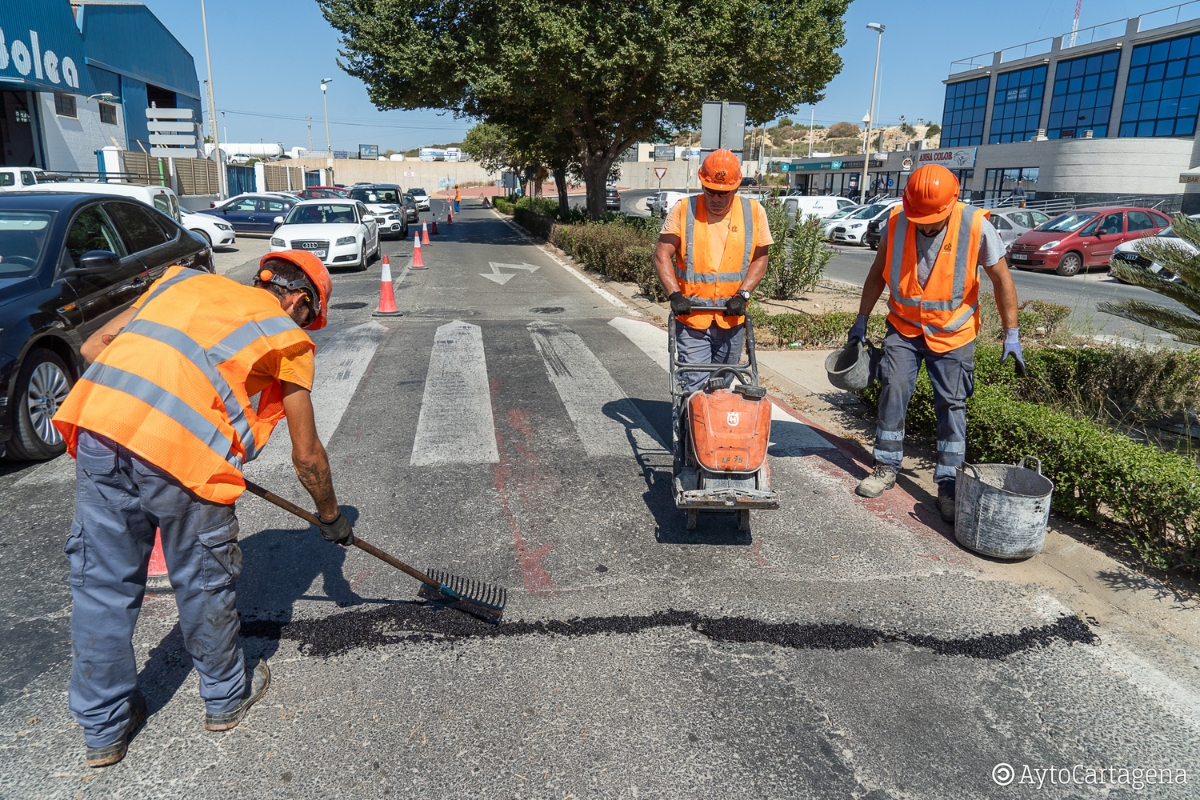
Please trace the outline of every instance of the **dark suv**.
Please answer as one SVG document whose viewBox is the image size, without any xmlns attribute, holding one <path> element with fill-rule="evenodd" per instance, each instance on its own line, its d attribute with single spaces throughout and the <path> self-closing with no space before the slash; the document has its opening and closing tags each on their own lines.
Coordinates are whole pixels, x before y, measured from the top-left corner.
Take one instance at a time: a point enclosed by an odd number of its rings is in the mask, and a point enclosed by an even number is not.
<svg viewBox="0 0 1200 800">
<path fill-rule="evenodd" d="M 620 196 L 616 187 L 610 185 L 606 187 L 606 210 L 620 210 Z"/>
<path fill-rule="evenodd" d="M 212 255 L 206 243 L 165 215 L 135 200 L 112 196 L 33 192 L 0 193 L 0 453 L 12 460 L 45 460 L 61 454 L 66 446 L 50 420 L 85 367 L 78 348 L 89 335 L 125 309 L 171 265 L 178 264 L 212 272 Z"/>
</svg>

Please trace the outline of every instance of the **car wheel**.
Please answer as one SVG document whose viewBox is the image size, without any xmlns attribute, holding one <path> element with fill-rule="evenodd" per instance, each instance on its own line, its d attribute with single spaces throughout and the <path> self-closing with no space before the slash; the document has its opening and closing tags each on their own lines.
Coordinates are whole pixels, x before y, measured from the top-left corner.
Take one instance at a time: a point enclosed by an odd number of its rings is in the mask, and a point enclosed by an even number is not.
<svg viewBox="0 0 1200 800">
<path fill-rule="evenodd" d="M 877 243 L 873 243 L 869 245 L 869 246 L 872 251 L 877 251 L 878 249 L 878 245 Z"/>
<path fill-rule="evenodd" d="M 360 260 L 358 266 L 358 271 L 366 271 L 368 268 L 370 256 L 366 246 L 365 239 L 360 242 Z"/>
<path fill-rule="evenodd" d="M 1055 271 L 1058 275 L 1066 277 L 1071 277 L 1079 273 L 1083 266 L 1083 262 L 1081 256 L 1077 253 L 1071 252 L 1064 255 Z"/>
<path fill-rule="evenodd" d="M 212 242 L 211 238 L 204 230 L 200 229 L 192 229 L 192 232 L 197 235 L 204 240 L 208 247 L 212 248 Z"/>
<path fill-rule="evenodd" d="M 13 437 L 8 443 L 6 457 L 12 460 L 24 460 L 39 461 L 53 458 L 65 452 L 65 441 L 50 421 L 71 390 L 73 383 L 70 370 L 58 355 L 46 349 L 34 349 L 28 355 L 18 375 L 13 409 L 14 421 Z"/>
</svg>

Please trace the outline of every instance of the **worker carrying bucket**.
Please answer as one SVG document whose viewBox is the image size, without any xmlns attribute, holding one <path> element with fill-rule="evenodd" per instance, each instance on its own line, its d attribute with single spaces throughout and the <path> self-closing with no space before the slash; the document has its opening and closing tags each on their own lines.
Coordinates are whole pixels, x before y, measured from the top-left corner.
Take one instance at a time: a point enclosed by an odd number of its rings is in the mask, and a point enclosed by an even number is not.
<svg viewBox="0 0 1200 800">
<path fill-rule="evenodd" d="M 959 202 L 959 183 L 953 173 L 939 165 L 925 165 L 912 173 L 904 190 L 903 203 L 892 208 L 862 292 L 858 316 L 849 333 L 849 344 L 866 341 L 868 317 L 886 286 L 889 290 L 887 325 L 879 371 L 882 388 L 879 399 L 873 473 L 857 485 L 857 494 L 875 498 L 894 485 L 902 463 L 906 411 L 923 361 L 933 384 L 937 426 L 937 457 L 934 477 L 938 487 L 937 507 L 942 518 L 951 523 L 955 516 L 955 477 L 966 451 L 966 402 L 974 389 L 974 347 L 980 326 L 979 299 L 980 290 L 979 267 L 983 267 L 991 281 L 1004 332 L 1002 364 L 1012 355 L 1018 375 L 1023 376 L 1025 369 L 1018 332 L 1017 293 L 1004 258 L 1005 247 L 984 210 Z"/>
<path fill-rule="evenodd" d="M 104 767 L 123 759 L 131 736 L 146 718 L 146 703 L 137 687 L 138 668 L 131 640 L 144 593 L 149 559 L 158 526 L 175 595 L 184 641 L 199 675 L 208 731 L 233 729 L 270 686 L 270 671 L 262 659 L 248 674 L 240 642 L 235 588 L 242 566 L 234 504 L 245 488 L 241 467 L 261 453 L 277 424 L 287 417 L 296 473 L 316 504 L 323 538 L 346 546 L 354 542 L 351 526 L 338 508 L 325 451 L 318 437 L 311 400 L 316 348 L 306 332 L 324 328 L 333 285 L 325 266 L 311 252 L 285 251 L 264 255 L 252 288 L 213 274 L 177 266 L 169 268 L 133 306 L 96 331 L 80 349 L 89 366 L 53 419 L 78 467 L 76 513 L 66 545 L 73 602 L 71 625 L 73 656 L 69 707 L 85 733 L 88 766 Z"/>
</svg>

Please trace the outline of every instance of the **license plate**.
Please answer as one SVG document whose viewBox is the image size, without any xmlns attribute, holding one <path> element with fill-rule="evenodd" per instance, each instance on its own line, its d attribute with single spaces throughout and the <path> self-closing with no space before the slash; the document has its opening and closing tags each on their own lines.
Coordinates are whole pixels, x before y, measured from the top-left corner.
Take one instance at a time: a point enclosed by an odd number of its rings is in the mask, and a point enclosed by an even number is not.
<svg viewBox="0 0 1200 800">
<path fill-rule="evenodd" d="M 324 249 L 320 249 L 316 250 L 309 251 L 319 258 L 323 259 L 326 257 L 327 251 Z"/>
<path fill-rule="evenodd" d="M 1013 253 L 1011 257 L 1014 260 L 1028 260 L 1028 255 L 1021 253 Z"/>
</svg>

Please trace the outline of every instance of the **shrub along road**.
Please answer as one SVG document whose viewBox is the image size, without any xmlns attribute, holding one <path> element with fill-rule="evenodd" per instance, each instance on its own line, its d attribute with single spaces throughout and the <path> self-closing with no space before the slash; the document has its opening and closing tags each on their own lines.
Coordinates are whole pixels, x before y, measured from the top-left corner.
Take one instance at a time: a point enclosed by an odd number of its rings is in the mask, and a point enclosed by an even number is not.
<svg viewBox="0 0 1200 800">
<path fill-rule="evenodd" d="M 1155 631 L 1100 630 L 1068 613 L 1067 600 L 1022 579 L 980 580 L 996 570 L 958 547 L 934 513 L 897 489 L 874 502 L 851 492 L 865 469 L 839 446 L 784 409 L 776 410 L 771 465 L 785 508 L 755 513 L 751 532 L 739 533 L 732 517 L 713 515 L 689 533 L 670 499 L 665 334 L 614 299 L 595 291 L 488 211 L 470 208 L 425 251 L 426 271 L 405 271 L 411 243 L 388 242 L 403 318 L 374 319 L 379 270 L 337 275 L 331 325 L 320 333 L 314 402 L 341 501 L 361 537 L 420 566 L 433 565 L 511 588 L 507 624 L 493 629 L 414 603 L 414 583 L 359 551 L 329 545 L 294 519 L 250 496 L 239 503 L 244 566 L 239 592 L 247 654 L 269 656 L 275 674 L 270 692 L 239 727 L 226 734 L 208 734 L 170 596 L 147 599 L 134 643 L 152 716 L 119 766 L 95 773 L 84 768 L 82 736 L 67 713 L 69 595 L 61 547 L 72 514 L 73 472 L 68 461 L 16 468 L 0 477 L 0 501 L 8 511 L 0 553 L 8 579 L 0 588 L 1 727 L 8 733 L 0 795 L 16 797 L 566 797 L 995 797 L 994 766 L 1071 767 L 1186 770 L 1187 784 L 1155 785 L 1148 796 L 1191 798 L 1200 775 L 1200 662 L 1192 643 Z M 250 477 L 299 502 L 305 497 L 288 465 L 286 432 L 281 429 Z M 1048 797 L 1069 794 L 1043 774 Z"/>
</svg>

